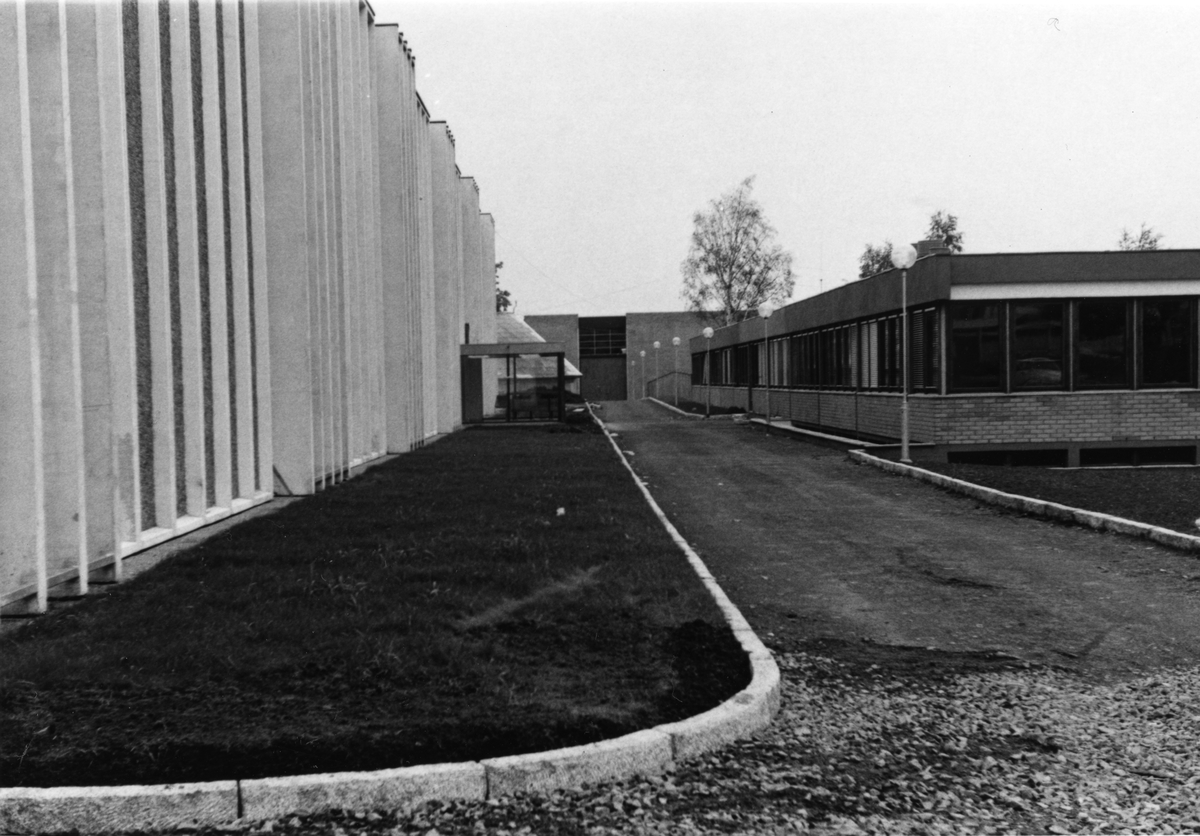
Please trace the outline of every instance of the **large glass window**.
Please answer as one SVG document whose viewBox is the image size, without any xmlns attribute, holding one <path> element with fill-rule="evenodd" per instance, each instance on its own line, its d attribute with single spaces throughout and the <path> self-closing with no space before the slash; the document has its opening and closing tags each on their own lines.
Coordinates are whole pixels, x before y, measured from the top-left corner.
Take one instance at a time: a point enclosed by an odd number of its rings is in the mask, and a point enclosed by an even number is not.
<svg viewBox="0 0 1200 836">
<path fill-rule="evenodd" d="M 1080 300 L 1078 306 L 1077 366 L 1076 389 L 1129 386 L 1129 373 L 1128 304 L 1126 300 Z"/>
<path fill-rule="evenodd" d="M 1004 367 L 1000 335 L 1000 323 L 1001 305 L 994 303 L 954 303 L 950 309 L 950 346 L 952 353 L 950 368 L 950 387 L 955 390 L 1001 390 Z"/>
<path fill-rule="evenodd" d="M 1047 389 L 1061 389 L 1065 381 L 1064 368 L 1064 308 L 1063 302 L 1014 302 L 1011 306 L 1012 330 L 1012 386 L 1014 390 Z"/>
<path fill-rule="evenodd" d="M 871 321 L 867 326 L 867 337 L 865 341 L 866 350 L 865 355 L 868 359 L 869 365 L 866 384 L 868 388 L 874 389 L 879 387 L 880 383 L 879 342 L 879 321 Z"/>
<path fill-rule="evenodd" d="M 1141 347 L 1140 358 L 1142 386 L 1151 387 L 1194 386 L 1194 351 L 1190 337 L 1193 330 L 1192 303 L 1189 299 L 1173 298 L 1145 299 L 1141 304 Z"/>
</svg>

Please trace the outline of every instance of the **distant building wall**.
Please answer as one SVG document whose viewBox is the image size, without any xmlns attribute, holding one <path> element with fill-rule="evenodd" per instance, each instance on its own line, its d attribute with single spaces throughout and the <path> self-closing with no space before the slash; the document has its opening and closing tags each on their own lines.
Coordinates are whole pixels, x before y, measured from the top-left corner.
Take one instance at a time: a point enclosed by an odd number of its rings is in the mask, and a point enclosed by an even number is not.
<svg viewBox="0 0 1200 836">
<path fill-rule="evenodd" d="M 579 340 L 579 317 L 573 313 L 563 315 L 530 315 L 524 317 L 526 323 L 544 337 L 546 341 L 551 342 L 562 343 L 566 350 L 566 359 L 578 368 L 580 367 Z"/>
<path fill-rule="evenodd" d="M 646 395 L 669 401 L 689 398 L 691 394 L 691 363 L 689 340 L 701 332 L 706 323 L 704 316 L 693 312 L 660 312 L 656 313 L 632 313 L 621 316 L 580 318 L 576 315 L 527 315 L 524 320 L 550 341 L 564 343 L 568 348 L 567 358 L 582 371 L 581 392 L 589 400 L 617 400 L 643 397 L 643 385 Z M 677 349 L 673 344 L 674 338 L 681 340 Z M 658 350 L 653 347 L 656 341 L 660 343 Z M 643 362 L 641 351 L 647 352 Z"/>
<path fill-rule="evenodd" d="M 644 361 L 640 353 L 645 350 L 645 394 L 667 401 L 673 401 L 677 383 L 680 398 L 690 399 L 691 376 L 690 339 L 700 334 L 706 323 L 703 315 L 693 312 L 659 312 L 655 313 L 629 313 L 625 315 L 628 377 L 628 398 L 642 397 L 642 372 L 628 361 L 636 360 L 639 365 Z M 677 350 L 671 342 L 676 336 L 681 340 Z M 660 343 L 659 349 L 653 348 L 656 341 Z"/>
<path fill-rule="evenodd" d="M 0 255 L 8 276 L 0 285 L 0 527 L 0 608 L 44 611 L 50 588 L 64 582 L 85 593 L 94 580 L 120 579 L 124 557 L 284 493 L 305 494 L 342 480 L 387 451 L 402 452 L 461 423 L 459 353 L 467 322 L 482 340 L 493 325 L 494 225 L 480 212 L 476 184 L 456 169 L 452 137 L 444 123 L 433 123 L 415 91 L 413 57 L 394 26 L 376 25 L 366 3 L 232 0 L 214 2 L 124 3 L 0 3 L 0 135 Z"/>
</svg>

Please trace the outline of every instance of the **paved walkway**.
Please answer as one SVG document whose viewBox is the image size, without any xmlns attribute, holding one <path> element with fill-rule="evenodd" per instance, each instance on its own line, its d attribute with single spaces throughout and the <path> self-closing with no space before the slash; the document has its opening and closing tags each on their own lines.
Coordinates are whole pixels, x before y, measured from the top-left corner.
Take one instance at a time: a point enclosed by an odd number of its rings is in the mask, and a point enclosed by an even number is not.
<svg viewBox="0 0 1200 836">
<path fill-rule="evenodd" d="M 843 450 L 820 446 L 731 421 L 686 419 L 648 402 L 607 402 L 601 414 L 658 500 L 768 645 L 828 636 L 959 651 L 1000 650 L 1037 662 L 1065 665 L 1087 673 L 1123 675 L 1151 667 L 1200 663 L 1200 560 L 1139 540 L 1015 516 L 931 487 L 852 463 Z"/>
</svg>

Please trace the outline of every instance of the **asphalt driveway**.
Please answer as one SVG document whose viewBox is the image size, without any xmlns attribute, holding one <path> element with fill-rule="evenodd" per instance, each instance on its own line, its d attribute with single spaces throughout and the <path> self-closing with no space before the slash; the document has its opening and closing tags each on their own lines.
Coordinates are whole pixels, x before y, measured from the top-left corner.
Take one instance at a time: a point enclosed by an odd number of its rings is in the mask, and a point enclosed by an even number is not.
<svg viewBox="0 0 1200 836">
<path fill-rule="evenodd" d="M 767 642 L 780 647 L 827 638 L 963 652 L 1000 651 L 1037 663 L 1059 665 L 1092 675 L 1126 675 L 1156 667 L 1196 664 L 1200 657 L 1200 560 L 1143 541 L 1021 517 L 850 461 L 845 452 L 726 419 L 705 421 L 684 418 L 648 402 L 606 402 L 601 414 L 669 517 L 702 556 L 725 590 Z"/>
</svg>

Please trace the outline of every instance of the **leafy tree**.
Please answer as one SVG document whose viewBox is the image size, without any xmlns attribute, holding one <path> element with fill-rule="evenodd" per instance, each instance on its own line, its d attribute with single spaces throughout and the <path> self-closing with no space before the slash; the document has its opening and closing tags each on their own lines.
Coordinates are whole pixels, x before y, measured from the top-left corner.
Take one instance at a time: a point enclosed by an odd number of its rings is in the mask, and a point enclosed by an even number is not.
<svg viewBox="0 0 1200 836">
<path fill-rule="evenodd" d="M 937 240 L 950 249 L 952 255 L 963 251 L 962 243 L 963 235 L 958 229 L 958 221 L 957 216 L 939 210 L 931 215 L 928 229 L 925 235 L 926 240 Z M 885 241 L 883 245 L 877 246 L 868 243 L 859 258 L 860 269 L 859 275 L 862 279 L 892 269 L 891 257 L 893 246 L 890 241 Z"/>
<path fill-rule="evenodd" d="M 957 230 L 958 221 L 957 216 L 938 210 L 930 218 L 930 223 L 926 235 L 926 240 L 939 240 L 955 254 L 963 251 L 962 240 L 962 233 Z"/>
<path fill-rule="evenodd" d="M 763 300 L 783 305 L 793 293 L 792 256 L 774 242 L 776 230 L 766 219 L 760 205 L 751 196 L 754 176 L 747 178 L 733 190 L 710 202 L 709 210 L 694 213 L 690 250 L 681 265 L 683 284 L 681 295 L 692 311 L 711 312 L 723 325 L 746 319 Z"/>
<path fill-rule="evenodd" d="M 877 246 L 866 244 L 864 251 L 859 258 L 860 270 L 859 275 L 861 279 L 892 269 L 891 257 L 893 248 L 891 241 L 885 241 L 883 245 Z"/>
<path fill-rule="evenodd" d="M 1159 242 L 1164 237 L 1162 233 L 1157 233 L 1143 222 L 1139 233 L 1135 238 L 1128 230 L 1123 228 L 1118 244 L 1119 248 L 1124 251 L 1136 251 L 1155 250 L 1159 249 Z"/>
<path fill-rule="evenodd" d="M 503 262 L 498 262 L 495 264 L 496 312 L 507 312 L 513 304 L 508 290 L 504 290 L 500 288 L 499 272 L 503 266 Z"/>
</svg>

